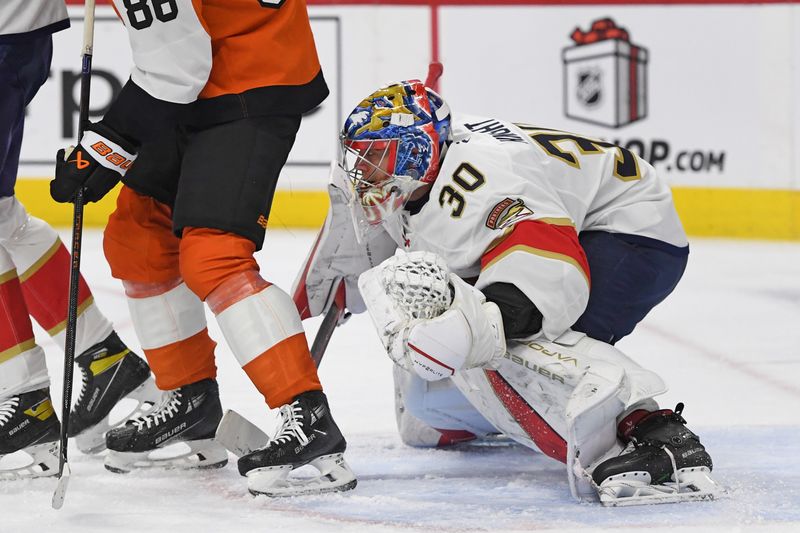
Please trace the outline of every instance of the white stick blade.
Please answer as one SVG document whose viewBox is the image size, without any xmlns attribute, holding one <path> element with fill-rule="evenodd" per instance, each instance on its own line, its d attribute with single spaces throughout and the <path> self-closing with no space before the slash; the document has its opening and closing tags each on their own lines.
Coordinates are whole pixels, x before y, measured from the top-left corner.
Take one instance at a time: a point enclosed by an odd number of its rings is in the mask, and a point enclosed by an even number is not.
<svg viewBox="0 0 800 533">
<path fill-rule="evenodd" d="M 238 457 L 241 457 L 265 446 L 269 442 L 269 437 L 259 428 L 233 410 L 227 410 L 224 415 L 217 429 L 215 439 L 229 451 Z"/>
<path fill-rule="evenodd" d="M 52 500 L 52 508 L 57 510 L 62 508 L 65 498 L 66 492 L 71 474 L 71 470 L 68 463 L 65 463 L 62 474 L 58 479 L 56 488 Z"/>
</svg>

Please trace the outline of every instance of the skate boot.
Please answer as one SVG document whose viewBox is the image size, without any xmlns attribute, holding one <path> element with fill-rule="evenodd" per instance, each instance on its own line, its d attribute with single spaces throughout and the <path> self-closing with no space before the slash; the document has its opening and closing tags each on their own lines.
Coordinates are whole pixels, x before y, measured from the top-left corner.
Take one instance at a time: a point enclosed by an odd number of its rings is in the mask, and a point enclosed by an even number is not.
<svg viewBox="0 0 800 533">
<path fill-rule="evenodd" d="M 160 396 L 159 392 L 150 376 L 150 369 L 145 361 L 130 351 L 113 331 L 105 340 L 91 347 L 75 359 L 82 376 L 82 386 L 71 412 L 69 422 L 69 436 L 74 437 L 78 447 L 83 453 L 92 454 L 105 450 L 105 435 L 107 431 L 128 419 L 140 416 L 151 408 Z M 114 413 L 112 421 L 112 409 L 123 400 L 127 401 Z"/>
<path fill-rule="evenodd" d="M 0 480 L 8 480 L 51 476 L 58 473 L 59 460 L 58 451 L 60 436 L 60 425 L 50 398 L 49 389 L 44 389 L 20 394 L 0 401 Z M 29 460 L 18 466 L 3 467 L 3 457 L 20 451 L 29 456 Z M 9 463 L 14 458 L 8 457 Z"/>
<path fill-rule="evenodd" d="M 218 387 L 215 380 L 207 379 L 172 390 L 163 392 L 160 402 L 146 415 L 127 421 L 124 425 L 110 430 L 105 437 L 109 452 L 105 461 L 105 467 L 112 472 L 126 473 L 136 469 L 159 468 L 199 469 L 224 467 L 228 460 L 227 450 L 214 440 L 214 435 L 222 415 Z M 169 446 L 180 442 L 180 446 Z"/>
<path fill-rule="evenodd" d="M 711 458 L 695 434 L 686 428 L 686 422 L 682 416 L 683 404 L 679 402 L 674 411 L 667 409 L 651 412 L 637 410 L 626 417 L 619 425 L 621 439 L 629 443 L 619 456 L 610 458 L 598 464 L 591 474 L 597 487 L 603 505 L 633 505 L 707 499 L 712 499 L 721 491 L 710 475 L 713 466 Z"/>
<path fill-rule="evenodd" d="M 350 490 L 356 486 L 357 480 L 342 456 L 346 447 L 346 442 L 330 413 L 326 398 L 322 391 L 309 391 L 296 396 L 293 402 L 280 408 L 280 425 L 276 434 L 264 447 L 240 458 L 238 462 L 239 472 L 248 478 L 248 490 L 255 495 L 263 494 L 271 497 L 310 494 Z M 288 479 L 289 473 L 305 465 L 310 465 L 320 471 L 317 476 Z"/>
</svg>

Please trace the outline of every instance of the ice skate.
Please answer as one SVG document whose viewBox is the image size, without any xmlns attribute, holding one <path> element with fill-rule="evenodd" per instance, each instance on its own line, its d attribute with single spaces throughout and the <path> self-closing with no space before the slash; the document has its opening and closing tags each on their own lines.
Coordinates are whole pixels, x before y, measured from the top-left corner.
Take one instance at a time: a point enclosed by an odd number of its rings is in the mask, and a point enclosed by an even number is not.
<svg viewBox="0 0 800 533">
<path fill-rule="evenodd" d="M 122 426 L 112 429 L 107 433 L 106 442 L 109 452 L 105 461 L 105 467 L 112 472 L 126 473 L 136 469 L 167 468 L 189 469 L 218 468 L 227 465 L 228 457 L 225 448 L 213 439 L 222 414 L 217 383 L 213 380 L 207 379 L 180 388 L 164 392 L 159 403 L 146 415 L 128 421 Z"/>
<path fill-rule="evenodd" d="M 160 393 L 150 375 L 150 369 L 145 361 L 130 351 L 113 331 L 104 341 L 93 346 L 78 356 L 76 362 L 82 376 L 82 386 L 70 415 L 69 428 L 70 437 L 74 437 L 78 447 L 83 453 L 92 454 L 101 452 L 106 448 L 105 435 L 108 430 L 122 423 L 127 419 L 140 417 L 149 410 L 160 397 Z M 112 409 L 119 404 L 121 411 L 112 413 Z"/>
<path fill-rule="evenodd" d="M 720 493 L 721 489 L 711 476 L 712 460 L 696 435 L 686 428 L 682 415 L 683 404 L 679 403 L 674 411 L 662 410 L 647 414 L 640 418 L 627 433 L 630 442 L 620 455 L 603 461 L 594 468 L 592 476 L 603 505 L 614 506 L 666 503 L 706 499 L 712 499 Z"/>
<path fill-rule="evenodd" d="M 248 490 L 255 495 L 263 494 L 272 497 L 312 494 L 350 490 L 356 486 L 357 480 L 343 457 L 346 446 L 346 442 L 331 416 L 325 395 L 320 391 L 310 391 L 298 395 L 293 402 L 280 408 L 281 423 L 275 436 L 262 448 L 240 458 L 238 462 L 239 472 L 248 477 Z M 291 473 L 307 464 L 319 471 L 318 475 L 307 477 L 298 475 L 288 478 Z"/>
<path fill-rule="evenodd" d="M 60 426 L 47 388 L 17 395 L 0 401 L 0 481 L 7 480 L 53 476 L 58 473 L 59 458 L 58 454 Z"/>
</svg>

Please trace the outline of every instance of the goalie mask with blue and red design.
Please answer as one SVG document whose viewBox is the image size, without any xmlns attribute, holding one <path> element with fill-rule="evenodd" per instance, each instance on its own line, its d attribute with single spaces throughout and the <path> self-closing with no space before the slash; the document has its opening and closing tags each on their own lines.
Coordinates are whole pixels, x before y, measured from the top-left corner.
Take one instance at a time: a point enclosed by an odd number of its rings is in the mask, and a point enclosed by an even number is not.
<svg viewBox="0 0 800 533">
<path fill-rule="evenodd" d="M 409 80 L 387 86 L 373 93 L 361 102 L 348 116 L 340 136 L 341 151 L 339 164 L 349 179 L 357 226 L 380 224 L 403 208 L 415 190 L 425 184 L 433 183 L 438 175 L 442 155 L 451 136 L 449 108 L 440 96 L 418 80 Z"/>
</svg>

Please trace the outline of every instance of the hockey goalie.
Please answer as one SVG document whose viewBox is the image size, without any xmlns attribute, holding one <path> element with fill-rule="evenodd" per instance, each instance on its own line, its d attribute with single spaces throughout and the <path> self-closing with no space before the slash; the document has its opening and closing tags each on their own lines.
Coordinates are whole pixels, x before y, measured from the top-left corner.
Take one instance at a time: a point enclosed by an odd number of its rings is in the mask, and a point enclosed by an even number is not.
<svg viewBox="0 0 800 533">
<path fill-rule="evenodd" d="M 499 433 L 565 464 L 572 494 L 578 499 L 598 499 L 605 505 L 628 505 L 714 498 L 721 490 L 712 477 L 712 458 L 683 418 L 683 403 L 672 409 L 660 408 L 654 398 L 667 390 L 662 380 L 613 346 L 673 290 L 684 272 L 689 246 L 666 184 L 658 178 L 652 166 L 626 149 L 589 137 L 490 118 L 452 117 L 444 99 L 419 81 L 410 80 L 383 87 L 362 101 L 349 116 L 340 135 L 341 154 L 329 187 L 331 207 L 324 227 L 295 286 L 295 300 L 308 317 L 328 311 L 342 285 L 349 311 L 368 311 L 394 367 L 397 423 L 403 442 L 416 446 L 442 446 Z"/>
</svg>

